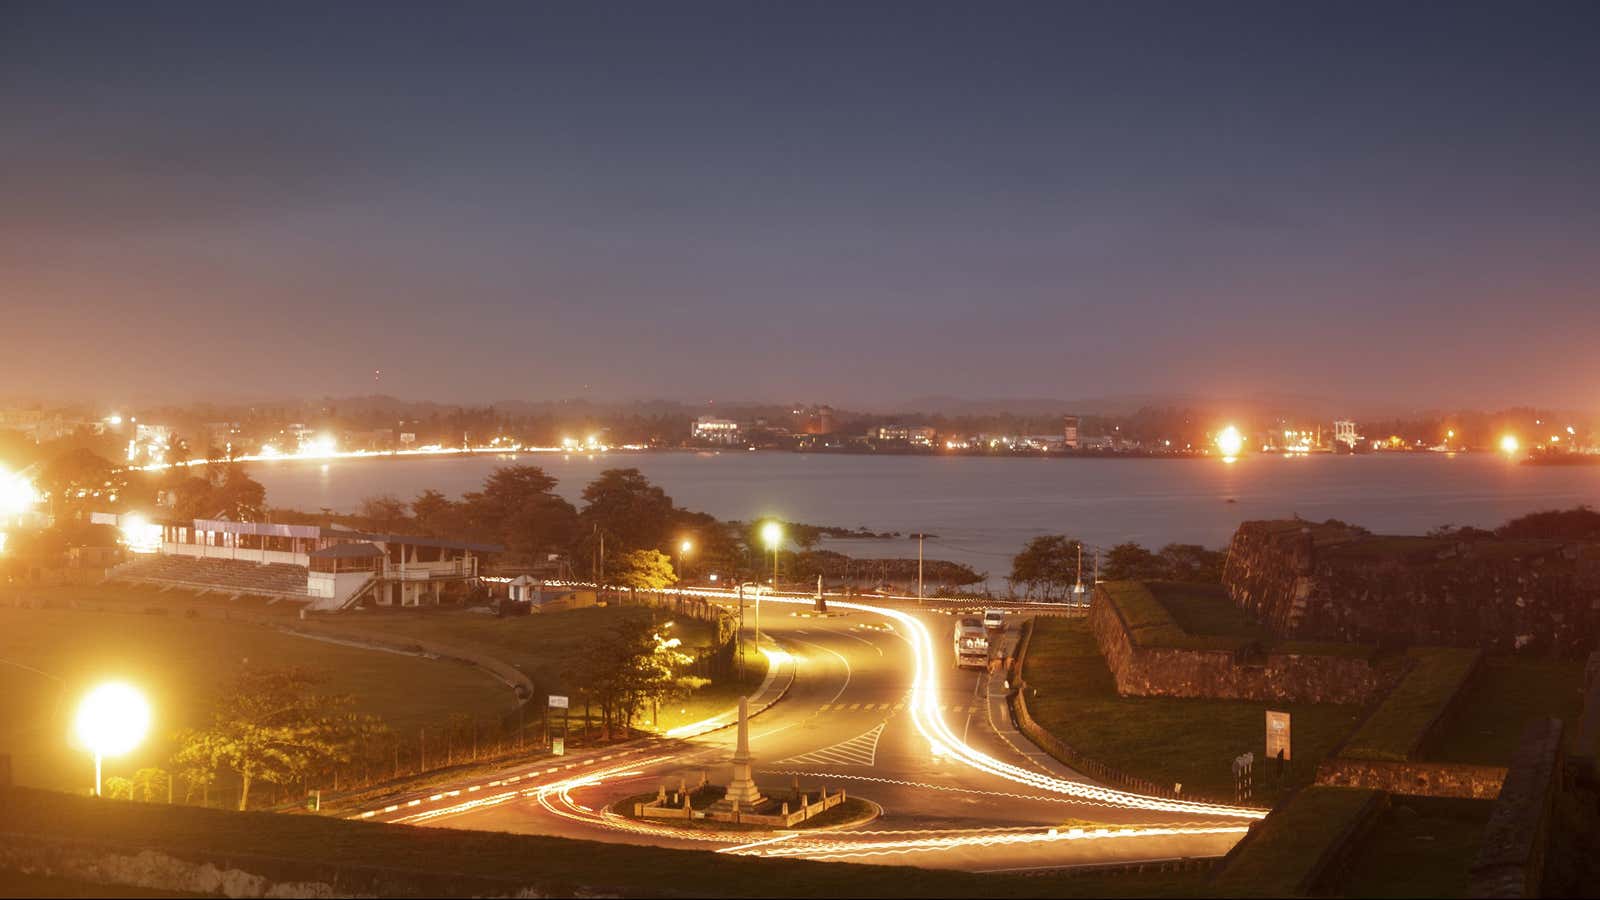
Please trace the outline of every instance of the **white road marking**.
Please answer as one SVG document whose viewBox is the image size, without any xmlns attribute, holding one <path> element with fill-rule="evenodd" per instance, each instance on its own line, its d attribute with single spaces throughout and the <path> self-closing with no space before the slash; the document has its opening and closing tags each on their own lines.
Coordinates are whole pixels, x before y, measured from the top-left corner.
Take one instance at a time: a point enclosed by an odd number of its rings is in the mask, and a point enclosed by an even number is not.
<svg viewBox="0 0 1600 900">
<path fill-rule="evenodd" d="M 874 766 L 877 746 L 887 723 L 881 723 L 869 731 L 850 739 L 818 750 L 780 760 L 780 764 L 813 764 Z"/>
</svg>

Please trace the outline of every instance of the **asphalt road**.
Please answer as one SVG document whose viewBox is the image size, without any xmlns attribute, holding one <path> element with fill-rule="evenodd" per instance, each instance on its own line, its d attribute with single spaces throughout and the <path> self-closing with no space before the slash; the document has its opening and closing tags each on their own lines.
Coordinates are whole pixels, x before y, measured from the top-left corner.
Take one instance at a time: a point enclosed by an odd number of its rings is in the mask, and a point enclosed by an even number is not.
<svg viewBox="0 0 1600 900">
<path fill-rule="evenodd" d="M 766 604 L 763 632 L 793 658 L 794 680 L 783 699 L 749 721 L 756 782 L 766 790 L 789 789 L 796 780 L 808 792 L 845 790 L 882 807 L 879 818 L 841 830 L 754 834 L 705 833 L 647 826 L 605 812 L 608 805 L 624 797 L 699 781 L 703 771 L 716 784 L 729 780 L 736 729 L 728 728 L 685 740 L 654 739 L 568 759 L 524 773 L 513 783 L 462 785 L 376 815 L 378 821 L 559 836 L 751 854 L 994 871 L 1222 855 L 1241 837 L 1251 815 L 1219 810 L 1129 808 L 1140 800 L 1102 790 L 1094 797 L 1070 796 L 1095 783 L 1054 763 L 1029 758 L 1040 755 L 1009 728 L 999 689 L 991 697 L 988 673 L 954 668 L 950 615 L 879 601 L 874 610 L 840 610 L 826 618 L 806 617 L 807 606 Z M 998 646 L 1015 641 L 1016 618 Z"/>
</svg>

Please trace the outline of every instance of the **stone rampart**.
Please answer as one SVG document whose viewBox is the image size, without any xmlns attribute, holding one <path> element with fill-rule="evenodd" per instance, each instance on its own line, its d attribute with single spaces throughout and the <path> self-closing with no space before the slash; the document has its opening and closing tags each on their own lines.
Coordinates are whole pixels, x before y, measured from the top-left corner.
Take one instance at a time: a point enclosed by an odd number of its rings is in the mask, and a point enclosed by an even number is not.
<svg viewBox="0 0 1600 900">
<path fill-rule="evenodd" d="M 1317 769 L 1315 783 L 1320 785 L 1370 789 L 1401 795 L 1492 800 L 1501 790 L 1507 771 L 1504 767 L 1406 761 L 1402 762 L 1340 758 L 1322 760 Z"/>
<path fill-rule="evenodd" d="M 1600 627 L 1600 545 L 1491 538 L 1377 536 L 1334 521 L 1318 524 L 1295 520 L 1243 522 L 1232 539 L 1222 578 L 1233 601 L 1268 626 L 1277 637 L 1363 643 L 1384 642 L 1481 647 L 1493 651 L 1522 650 L 1577 655 L 1593 650 Z"/>
<path fill-rule="evenodd" d="M 1365 703 L 1387 684 L 1387 675 L 1368 659 L 1357 656 L 1313 655 L 1267 651 L 1256 656 L 1231 650 L 1139 646 L 1117 606 L 1101 588 L 1097 590 L 1089 611 L 1089 626 L 1112 673 L 1120 695 L 1356 704 Z"/>
</svg>

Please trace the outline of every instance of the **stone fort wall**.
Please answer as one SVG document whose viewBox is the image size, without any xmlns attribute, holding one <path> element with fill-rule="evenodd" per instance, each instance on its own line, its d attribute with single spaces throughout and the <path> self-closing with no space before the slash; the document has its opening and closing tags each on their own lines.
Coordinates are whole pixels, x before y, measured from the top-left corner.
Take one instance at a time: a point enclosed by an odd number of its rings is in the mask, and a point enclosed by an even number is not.
<svg viewBox="0 0 1600 900">
<path fill-rule="evenodd" d="M 1295 520 L 1244 522 L 1232 538 L 1222 578 L 1232 600 L 1284 639 L 1474 646 L 1493 651 L 1523 651 L 1581 655 L 1594 649 L 1600 628 L 1600 546 L 1547 541 L 1378 536 L 1337 522 L 1312 523 Z"/>
</svg>

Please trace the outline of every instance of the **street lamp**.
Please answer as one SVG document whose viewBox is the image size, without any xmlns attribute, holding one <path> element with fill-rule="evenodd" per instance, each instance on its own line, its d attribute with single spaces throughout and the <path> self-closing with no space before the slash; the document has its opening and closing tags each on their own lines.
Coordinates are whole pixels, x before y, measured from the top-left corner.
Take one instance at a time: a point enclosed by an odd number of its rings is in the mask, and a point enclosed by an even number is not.
<svg viewBox="0 0 1600 900">
<path fill-rule="evenodd" d="M 678 568 L 678 574 L 680 581 L 684 580 L 686 573 L 686 565 L 685 561 L 688 555 L 693 548 L 692 542 L 688 539 L 683 539 L 679 545 Z"/>
<path fill-rule="evenodd" d="M 778 554 L 783 538 L 782 524 L 774 520 L 764 524 L 761 531 L 763 541 L 773 552 L 773 568 L 772 591 L 776 592 L 778 585 L 778 573 L 779 559 Z M 760 592 L 757 596 L 755 616 L 755 640 L 757 652 L 760 652 Z"/>
<path fill-rule="evenodd" d="M 102 794 L 102 757 L 123 755 L 138 745 L 147 733 L 150 722 L 150 708 L 143 695 L 128 684 L 113 682 L 98 686 L 85 697 L 79 707 L 75 722 L 78 738 L 94 754 L 95 770 L 94 796 Z"/>
</svg>

